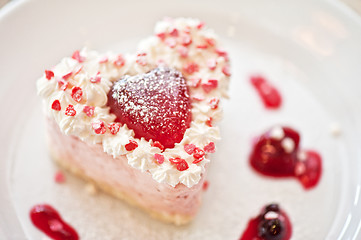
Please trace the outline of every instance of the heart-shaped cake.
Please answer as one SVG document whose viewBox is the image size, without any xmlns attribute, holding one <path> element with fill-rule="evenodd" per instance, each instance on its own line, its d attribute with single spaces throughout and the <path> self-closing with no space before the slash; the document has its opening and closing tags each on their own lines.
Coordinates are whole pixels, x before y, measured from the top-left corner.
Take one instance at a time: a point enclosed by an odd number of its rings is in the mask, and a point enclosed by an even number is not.
<svg viewBox="0 0 361 240">
<path fill-rule="evenodd" d="M 48 143 L 51 155 L 57 163 L 78 175 L 95 183 L 100 188 L 112 194 L 144 209 L 152 215 L 165 221 L 181 224 L 188 222 L 194 217 L 199 207 L 209 154 L 215 152 L 215 141 L 219 139 L 219 130 L 216 124 L 220 119 L 222 114 L 221 101 L 227 94 L 230 71 L 228 54 L 219 46 L 217 36 L 199 20 L 181 18 L 173 19 L 167 18 L 156 25 L 154 35 L 143 40 L 134 54 L 117 54 L 113 53 L 101 54 L 85 49 L 75 52 L 51 69 L 46 70 L 43 76 L 37 81 L 38 94 L 43 98 L 48 128 Z"/>
</svg>

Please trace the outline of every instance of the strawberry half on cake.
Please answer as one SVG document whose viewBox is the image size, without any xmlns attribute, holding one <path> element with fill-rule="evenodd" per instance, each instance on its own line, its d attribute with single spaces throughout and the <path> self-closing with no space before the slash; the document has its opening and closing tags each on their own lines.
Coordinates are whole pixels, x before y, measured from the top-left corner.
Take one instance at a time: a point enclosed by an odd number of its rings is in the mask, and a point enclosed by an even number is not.
<svg viewBox="0 0 361 240">
<path fill-rule="evenodd" d="M 172 19 L 168 18 L 156 24 L 155 33 L 141 42 L 136 53 L 123 55 L 111 53 L 101 54 L 85 49 L 73 53 L 71 57 L 66 57 L 57 65 L 46 72 L 37 82 L 38 93 L 42 98 L 47 120 L 47 138 L 51 156 L 60 165 L 77 175 L 95 183 L 99 188 L 109 193 L 143 209 L 156 218 L 179 225 L 189 222 L 196 214 L 200 206 L 202 189 L 205 177 L 209 154 L 215 152 L 215 141 L 219 139 L 219 128 L 214 124 L 220 120 L 222 113 L 220 102 L 226 96 L 230 74 L 228 54 L 218 46 L 218 37 L 199 20 L 182 18 Z"/>
</svg>

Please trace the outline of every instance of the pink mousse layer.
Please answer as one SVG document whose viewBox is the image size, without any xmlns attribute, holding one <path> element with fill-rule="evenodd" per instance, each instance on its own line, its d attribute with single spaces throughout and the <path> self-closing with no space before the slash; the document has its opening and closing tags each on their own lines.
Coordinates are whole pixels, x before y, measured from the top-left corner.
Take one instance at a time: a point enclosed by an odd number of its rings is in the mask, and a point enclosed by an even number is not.
<svg viewBox="0 0 361 240">
<path fill-rule="evenodd" d="M 47 119 L 48 133 L 48 142 L 52 157 L 62 165 L 73 170 L 77 173 L 96 182 L 101 186 L 105 184 L 113 190 L 118 192 L 113 195 L 123 195 L 123 198 L 143 208 L 148 212 L 155 216 L 164 220 L 180 224 L 187 222 L 196 214 L 201 202 L 201 195 L 204 176 L 201 179 L 199 183 L 190 188 L 182 184 L 173 187 L 167 184 L 156 182 L 151 176 L 150 172 L 142 172 L 129 166 L 125 156 L 114 158 L 103 151 L 102 144 L 97 144 L 91 145 L 84 142 L 75 137 L 62 134 L 58 126 L 53 120 Z"/>
</svg>

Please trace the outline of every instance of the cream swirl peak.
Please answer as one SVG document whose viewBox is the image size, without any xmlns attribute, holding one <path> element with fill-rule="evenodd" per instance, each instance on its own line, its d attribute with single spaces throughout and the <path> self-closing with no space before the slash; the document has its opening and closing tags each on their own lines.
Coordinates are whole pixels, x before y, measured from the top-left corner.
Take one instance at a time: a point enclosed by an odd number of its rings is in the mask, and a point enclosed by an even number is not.
<svg viewBox="0 0 361 240">
<path fill-rule="evenodd" d="M 221 118 L 222 111 L 220 103 L 222 98 L 227 97 L 227 91 L 230 74 L 228 57 L 227 52 L 219 48 L 217 36 L 201 22 L 195 19 L 178 18 L 161 20 L 155 27 L 155 34 L 140 43 L 137 53 L 125 55 L 111 53 L 101 54 L 86 49 L 75 51 L 71 57 L 64 58 L 60 63 L 50 70 L 46 70 L 44 76 L 39 79 L 37 83 L 38 94 L 43 98 L 45 111 L 48 117 L 56 122 L 63 134 L 74 136 L 90 144 L 102 144 L 104 151 L 116 158 L 122 156 L 127 157 L 129 165 L 144 172 L 149 172 L 156 181 L 174 186 L 181 183 L 190 188 L 199 182 L 208 162 L 207 155 L 215 151 L 214 143 L 219 137 L 219 128 L 213 125 Z M 192 117 L 190 125 L 186 130 L 181 141 L 170 148 L 164 148 L 160 142 L 141 138 L 136 138 L 133 130 L 126 125 L 115 122 L 116 116 L 111 113 L 107 104 L 109 91 L 114 83 L 125 76 L 135 76 L 139 74 L 146 74 L 158 66 L 165 66 L 176 70 L 182 73 L 189 89 L 189 97 L 192 102 L 191 109 Z"/>
</svg>

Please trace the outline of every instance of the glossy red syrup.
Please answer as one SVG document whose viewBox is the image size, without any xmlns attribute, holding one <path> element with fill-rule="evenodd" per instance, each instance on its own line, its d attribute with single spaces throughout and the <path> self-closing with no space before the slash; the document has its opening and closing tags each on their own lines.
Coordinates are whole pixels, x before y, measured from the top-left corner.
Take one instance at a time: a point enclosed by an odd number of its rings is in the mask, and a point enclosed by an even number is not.
<svg viewBox="0 0 361 240">
<path fill-rule="evenodd" d="M 108 95 L 108 105 L 113 113 L 117 116 L 116 121 L 127 125 L 129 128 L 134 130 L 135 137 L 140 138 L 144 137 L 147 140 L 159 141 L 165 148 L 172 148 L 175 144 L 181 141 L 186 130 L 190 126 L 191 118 L 191 104 L 188 87 L 182 73 L 173 69 L 164 67 L 159 67 L 147 73 L 134 76 L 125 76 L 114 84 Z"/>
<path fill-rule="evenodd" d="M 252 85 L 254 86 L 262 100 L 266 108 L 271 109 L 277 109 L 281 107 L 282 102 L 282 98 L 280 92 L 269 82 L 264 77 L 260 76 L 252 76 L 250 79 Z"/>
<path fill-rule="evenodd" d="M 294 177 L 298 179 L 306 190 L 315 187 L 319 181 L 322 173 L 322 160 L 320 154 L 314 151 L 306 150 L 300 150 L 299 146 L 300 140 L 300 136 L 298 132 L 291 128 L 287 127 L 274 127 L 259 137 L 254 145 L 250 158 L 250 164 L 256 171 L 264 175 L 272 177 Z"/>
<path fill-rule="evenodd" d="M 290 240 L 292 233 L 292 226 L 290 221 L 286 213 L 280 209 L 278 204 L 270 204 L 263 208 L 261 212 L 257 217 L 253 218 L 249 221 L 246 229 L 239 240 Z"/>
<path fill-rule="evenodd" d="M 52 239 L 57 240 L 77 240 L 80 238 L 74 228 L 69 225 L 65 222 L 63 220 L 58 212 L 54 208 L 49 205 L 45 204 L 38 204 L 33 207 L 30 212 L 30 217 L 32 222 L 37 228 L 43 232 Z"/>
</svg>

